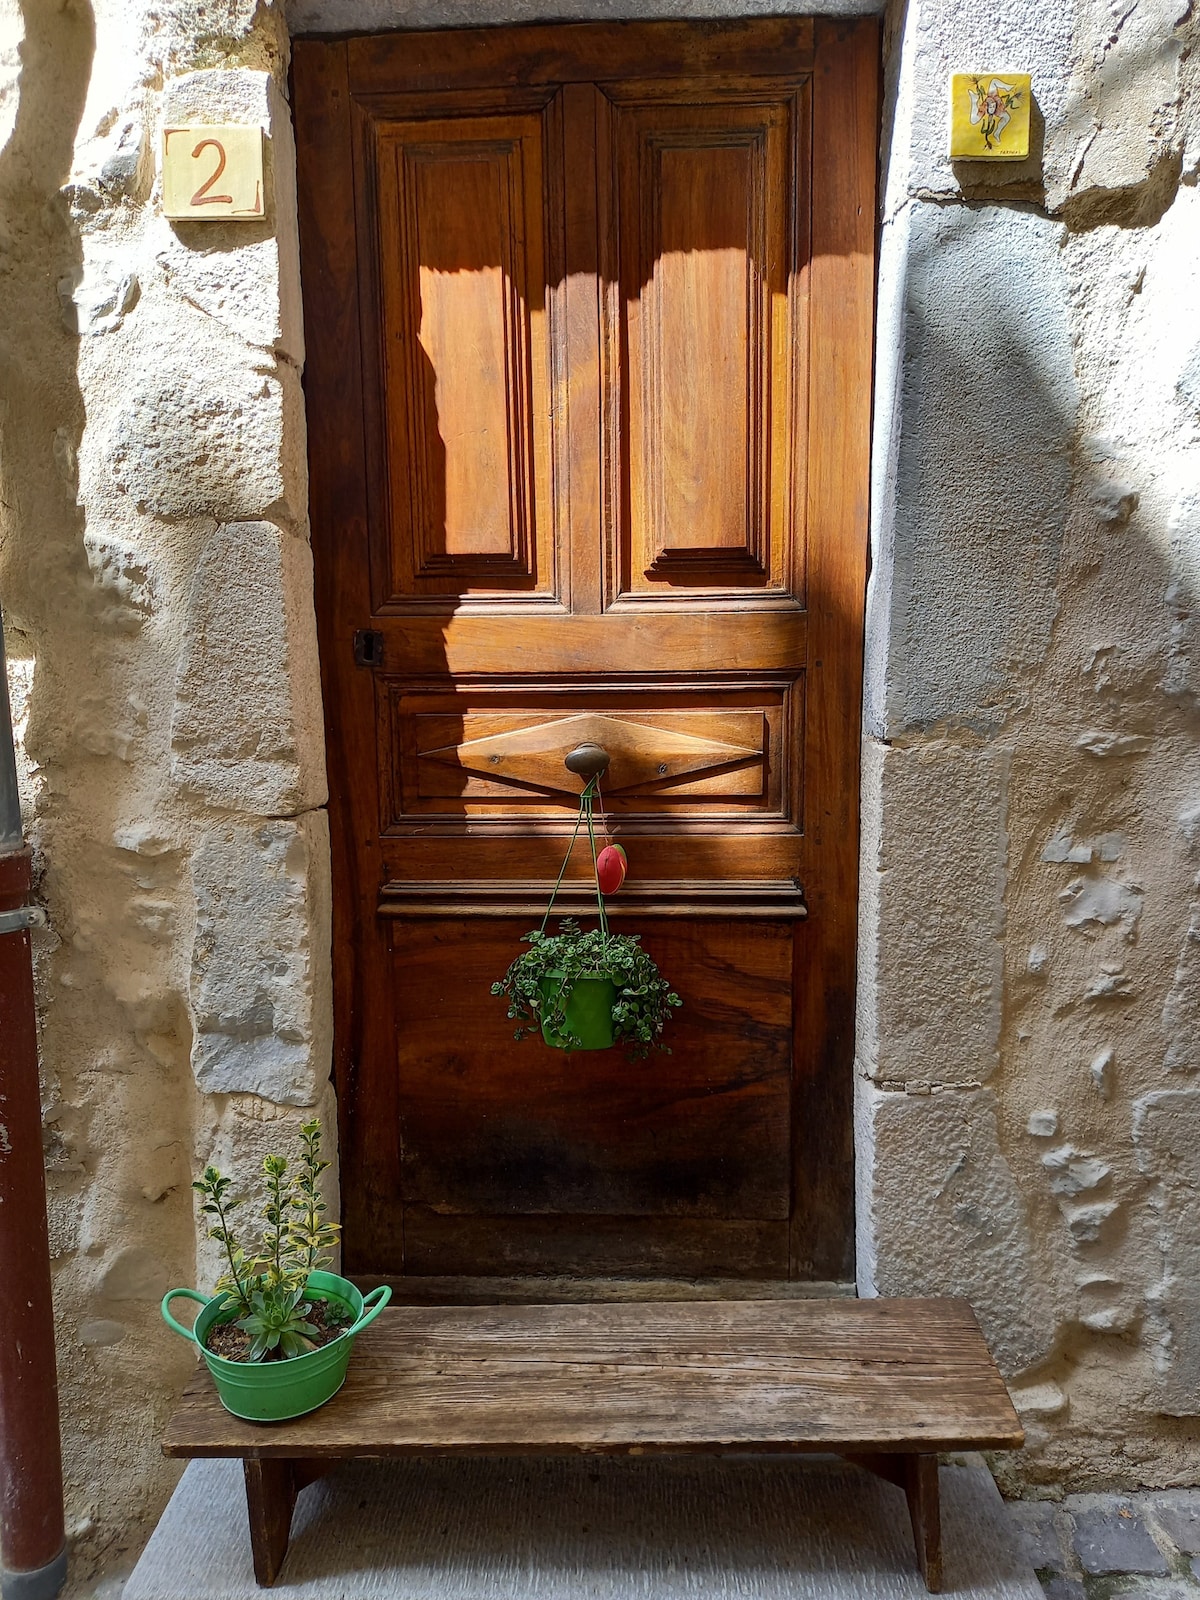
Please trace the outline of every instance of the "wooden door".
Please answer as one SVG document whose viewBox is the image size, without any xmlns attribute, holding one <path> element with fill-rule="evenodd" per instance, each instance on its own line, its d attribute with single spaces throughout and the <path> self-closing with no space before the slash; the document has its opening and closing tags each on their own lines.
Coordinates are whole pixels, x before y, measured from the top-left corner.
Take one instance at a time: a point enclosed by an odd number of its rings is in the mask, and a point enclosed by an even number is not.
<svg viewBox="0 0 1200 1600">
<path fill-rule="evenodd" d="M 795 20 L 713 25 L 582 25 L 296 42 L 295 58 L 313 525 L 334 841 L 336 1047 L 347 1267 L 356 1272 L 415 1278 L 537 1276 L 843 1280 L 851 1273 L 851 1089 L 862 607 L 865 569 L 878 57 L 877 24 Z M 540 912 L 571 830 L 579 786 L 561 760 L 584 737 L 613 753 L 605 798 L 631 869 L 612 911 L 637 931 L 685 1001 L 668 1028 L 671 1054 L 632 1064 L 618 1051 L 567 1056 L 513 1036 L 491 986 Z M 587 862 L 580 851 L 570 893 L 579 902 Z"/>
</svg>

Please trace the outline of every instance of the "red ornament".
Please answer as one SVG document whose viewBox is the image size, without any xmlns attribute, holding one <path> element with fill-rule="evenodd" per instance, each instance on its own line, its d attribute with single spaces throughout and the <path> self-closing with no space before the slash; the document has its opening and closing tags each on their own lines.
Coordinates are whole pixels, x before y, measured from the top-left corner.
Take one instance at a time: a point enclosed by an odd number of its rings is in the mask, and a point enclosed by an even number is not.
<svg viewBox="0 0 1200 1600">
<path fill-rule="evenodd" d="M 596 863 L 597 880 L 600 891 L 606 895 L 612 894 L 619 890 L 625 878 L 627 869 L 627 855 L 620 844 L 606 846 L 599 854 Z"/>
</svg>

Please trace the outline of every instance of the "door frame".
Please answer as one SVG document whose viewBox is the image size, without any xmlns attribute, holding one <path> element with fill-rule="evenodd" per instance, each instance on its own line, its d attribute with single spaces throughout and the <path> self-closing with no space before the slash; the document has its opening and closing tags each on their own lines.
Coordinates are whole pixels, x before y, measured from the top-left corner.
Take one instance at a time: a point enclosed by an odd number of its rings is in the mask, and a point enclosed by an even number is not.
<svg viewBox="0 0 1200 1600">
<path fill-rule="evenodd" d="M 810 430 L 807 479 L 808 664 L 805 744 L 823 758 L 807 764 L 805 852 L 821 854 L 822 874 L 806 882 L 809 983 L 797 994 L 793 1083 L 804 1088 L 808 1117 L 795 1120 L 790 1280 L 843 1285 L 854 1277 L 853 1080 L 859 837 L 859 767 L 875 294 L 876 207 L 881 28 L 876 17 L 802 19 L 814 38 L 811 248 L 809 267 L 809 409 L 814 418 L 836 411 L 845 421 L 838 430 Z M 404 52 L 436 81 L 436 34 L 389 33 L 349 39 L 297 39 L 293 51 L 293 103 L 297 134 L 301 258 L 306 310 L 319 305 L 320 316 L 306 316 L 306 392 L 310 422 L 320 419 L 322 451 L 310 464 L 310 509 L 324 705 L 373 699 L 372 674 L 353 668 L 351 639 L 338 636 L 334 604 L 347 568 L 345 552 L 367 527 L 362 368 L 351 129 L 354 58 L 367 46 Z M 372 972 L 359 958 L 355 928 L 376 915 L 376 904 L 355 867 L 342 730 L 357 720 L 326 714 L 333 876 L 334 1078 L 338 1093 L 340 1147 L 349 1154 L 363 1136 L 349 1115 L 365 996 L 390 994 L 384 971 Z M 560 50 L 576 35 L 625 27 L 675 31 L 682 51 L 718 60 L 723 31 L 765 27 L 756 19 L 731 23 L 550 23 L 536 29 Z M 354 1265 L 355 1235 L 371 1196 L 343 1195 L 348 1260 Z M 819 1169 L 824 1181 L 814 1188 L 806 1178 Z"/>
</svg>

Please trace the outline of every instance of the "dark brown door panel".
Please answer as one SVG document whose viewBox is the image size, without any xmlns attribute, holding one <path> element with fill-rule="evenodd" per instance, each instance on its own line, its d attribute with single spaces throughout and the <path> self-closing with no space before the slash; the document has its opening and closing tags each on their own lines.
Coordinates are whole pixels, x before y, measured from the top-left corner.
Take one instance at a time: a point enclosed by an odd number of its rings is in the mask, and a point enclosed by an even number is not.
<svg viewBox="0 0 1200 1600">
<path fill-rule="evenodd" d="M 334 841 L 335 1040 L 347 1265 L 393 1276 L 844 1278 L 851 1267 L 851 1090 L 859 726 L 872 312 L 878 27 L 875 22 L 778 19 L 743 23 L 579 25 L 295 42 L 314 550 Z M 491 986 L 538 920 L 573 826 L 578 789 L 562 758 L 586 738 L 611 751 L 604 807 L 630 858 L 630 879 L 611 907 L 620 928 L 638 931 L 685 1003 L 667 1029 L 671 1053 L 632 1063 L 618 1050 L 567 1056 L 513 1033 Z M 581 849 L 565 877 L 562 910 L 587 914 L 589 863 Z"/>
</svg>

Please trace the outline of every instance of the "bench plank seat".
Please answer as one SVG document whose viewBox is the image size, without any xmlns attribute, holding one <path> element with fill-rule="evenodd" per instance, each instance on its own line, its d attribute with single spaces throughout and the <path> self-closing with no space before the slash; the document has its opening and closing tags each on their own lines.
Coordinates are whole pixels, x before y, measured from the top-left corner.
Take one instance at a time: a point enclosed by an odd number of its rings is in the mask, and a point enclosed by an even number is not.
<svg viewBox="0 0 1200 1600">
<path fill-rule="evenodd" d="M 837 1452 L 900 1484 L 907 1492 L 922 1569 L 932 1588 L 940 1581 L 936 1457 L 939 1451 L 1016 1448 L 1024 1441 L 1020 1423 L 968 1303 L 958 1300 L 806 1300 L 390 1307 L 358 1338 L 344 1389 L 324 1408 L 294 1421 L 267 1425 L 242 1422 L 225 1411 L 203 1366 L 189 1383 L 163 1441 L 166 1455 L 244 1458 L 258 1581 L 272 1582 L 286 1550 L 292 1508 L 299 1488 L 339 1459 L 426 1454 L 767 1450 Z"/>
</svg>

